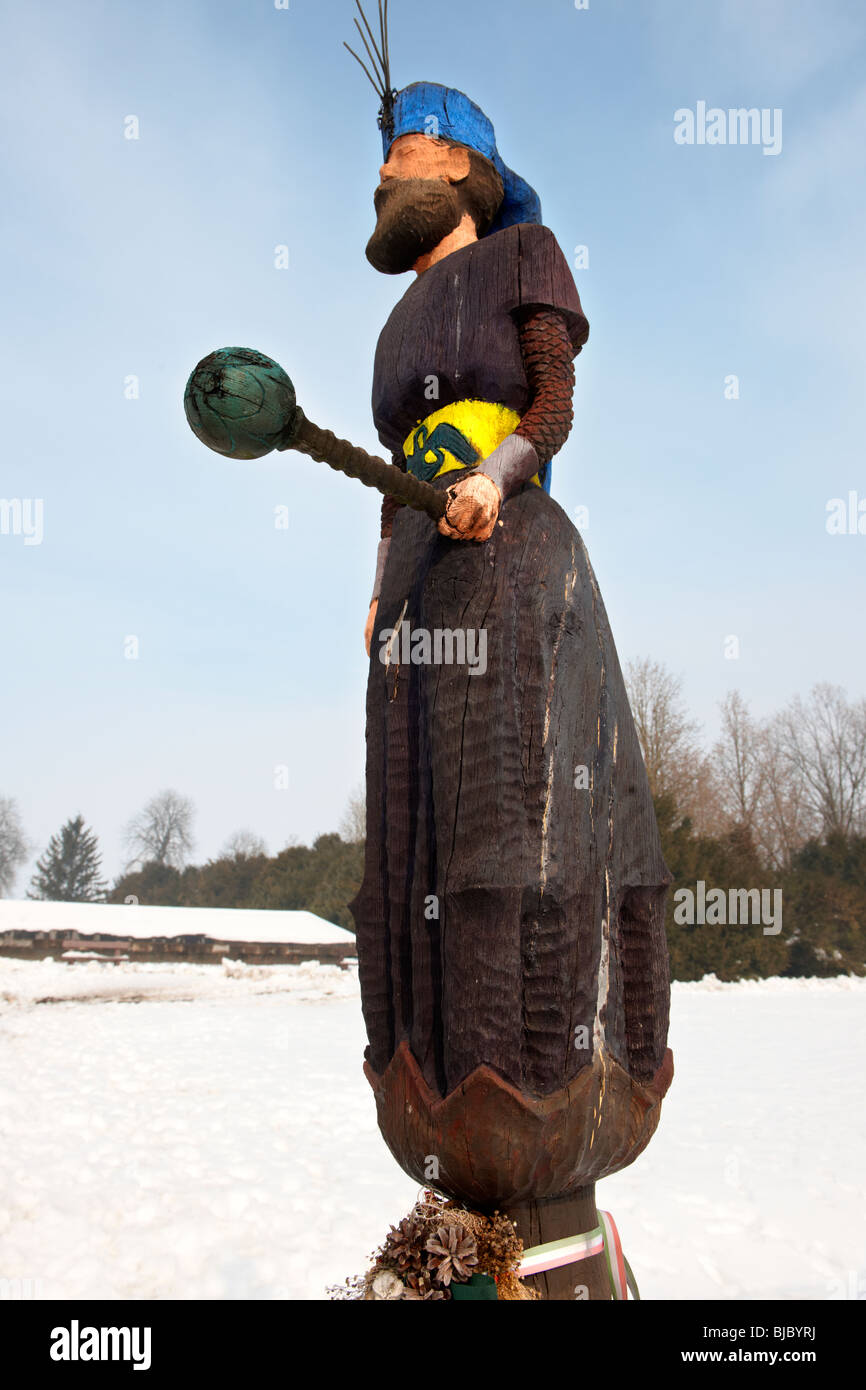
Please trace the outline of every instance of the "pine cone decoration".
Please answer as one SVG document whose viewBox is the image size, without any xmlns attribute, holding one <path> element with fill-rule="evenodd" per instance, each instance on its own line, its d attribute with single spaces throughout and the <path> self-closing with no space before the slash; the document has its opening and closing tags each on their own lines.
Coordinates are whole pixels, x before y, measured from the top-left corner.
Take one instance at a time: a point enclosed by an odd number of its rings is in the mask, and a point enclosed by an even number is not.
<svg viewBox="0 0 866 1390">
<path fill-rule="evenodd" d="M 419 1274 L 410 1274 L 407 1278 L 405 1291 L 403 1295 L 403 1301 L 426 1301 L 443 1300 L 451 1296 L 441 1288 L 436 1288 L 431 1285 L 427 1274 L 421 1273 Z"/>
<path fill-rule="evenodd" d="M 426 1242 L 425 1249 L 432 1257 L 428 1263 L 436 1283 L 448 1287 L 453 1277 L 459 1282 L 467 1281 L 478 1262 L 476 1239 L 463 1225 L 455 1224 L 441 1227 Z"/>
<path fill-rule="evenodd" d="M 394 1261 L 402 1274 L 411 1271 L 416 1272 L 422 1270 L 424 1259 L 424 1249 L 423 1245 L 424 1229 L 423 1224 L 408 1217 L 402 1220 L 397 1228 L 392 1226 L 386 1239 L 384 1251 L 385 1257 Z"/>
</svg>

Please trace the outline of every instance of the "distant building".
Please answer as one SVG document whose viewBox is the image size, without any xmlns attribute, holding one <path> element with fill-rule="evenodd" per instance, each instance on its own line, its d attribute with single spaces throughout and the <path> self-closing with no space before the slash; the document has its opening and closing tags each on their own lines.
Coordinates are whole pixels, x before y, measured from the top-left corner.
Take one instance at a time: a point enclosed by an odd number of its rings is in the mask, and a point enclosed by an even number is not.
<svg viewBox="0 0 866 1390">
<path fill-rule="evenodd" d="M 338 964 L 357 955 L 352 933 L 307 911 L 158 907 L 135 904 L 95 904 L 5 900 L 0 900 L 0 954 L 19 958 L 124 959 L 164 962 L 182 960 L 198 963 L 217 962 L 225 957 L 263 964 L 296 963 L 312 960 Z"/>
</svg>

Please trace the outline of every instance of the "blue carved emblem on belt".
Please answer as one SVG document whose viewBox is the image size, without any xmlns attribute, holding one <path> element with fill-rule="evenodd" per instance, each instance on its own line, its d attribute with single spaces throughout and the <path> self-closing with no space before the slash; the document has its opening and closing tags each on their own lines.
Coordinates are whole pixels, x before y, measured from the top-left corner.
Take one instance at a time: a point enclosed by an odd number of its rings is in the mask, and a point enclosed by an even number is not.
<svg viewBox="0 0 866 1390">
<path fill-rule="evenodd" d="M 448 422 L 441 422 L 430 432 L 424 423 L 415 430 L 412 439 L 412 452 L 406 455 L 407 469 L 417 477 L 428 482 L 435 477 L 446 462 L 444 455 L 445 450 L 468 468 L 480 458 L 478 452 L 462 432 Z M 431 461 L 425 457 L 431 451 L 435 454 Z"/>
</svg>

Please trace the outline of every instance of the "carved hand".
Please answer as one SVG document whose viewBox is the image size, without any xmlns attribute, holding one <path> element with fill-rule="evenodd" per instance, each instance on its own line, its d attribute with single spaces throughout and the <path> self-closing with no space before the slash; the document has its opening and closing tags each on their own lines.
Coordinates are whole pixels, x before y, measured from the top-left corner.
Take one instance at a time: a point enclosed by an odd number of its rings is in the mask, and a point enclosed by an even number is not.
<svg viewBox="0 0 866 1390">
<path fill-rule="evenodd" d="M 369 657 L 378 604 L 378 598 L 374 598 L 371 602 L 365 627 L 364 634 L 364 639 L 367 656 Z"/>
<path fill-rule="evenodd" d="M 485 541 L 491 536 L 497 522 L 502 501 L 502 495 L 499 488 L 491 478 L 482 473 L 477 473 L 456 483 L 447 490 L 448 502 L 445 516 L 437 523 L 440 533 L 451 538 Z"/>
</svg>

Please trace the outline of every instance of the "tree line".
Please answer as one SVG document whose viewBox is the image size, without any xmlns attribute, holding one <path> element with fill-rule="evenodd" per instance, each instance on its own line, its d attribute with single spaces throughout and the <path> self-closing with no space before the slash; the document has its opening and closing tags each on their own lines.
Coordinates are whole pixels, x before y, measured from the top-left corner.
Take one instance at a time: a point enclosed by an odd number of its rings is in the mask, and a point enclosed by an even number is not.
<svg viewBox="0 0 866 1390">
<path fill-rule="evenodd" d="M 667 930 L 673 979 L 689 980 L 711 972 L 726 980 L 776 975 L 807 976 L 866 973 L 866 699 L 850 701 L 841 688 L 824 683 L 765 720 L 754 718 L 741 694 L 732 691 L 721 703 L 720 735 L 710 750 L 701 746 L 698 725 L 688 716 L 680 681 L 658 663 L 644 659 L 626 667 L 626 680 L 657 814 L 665 859 L 674 879 L 667 907 Z M 700 882 L 706 890 L 780 890 L 782 911 L 781 931 L 771 935 L 759 924 L 688 924 L 677 920 L 677 889 L 694 890 Z"/>
<path fill-rule="evenodd" d="M 347 905 L 359 888 L 363 867 L 362 801 L 352 797 L 340 833 L 320 835 L 311 847 L 292 843 L 270 858 L 263 840 L 248 829 L 235 832 L 214 859 L 198 867 L 188 862 L 194 846 L 192 831 L 195 811 L 191 800 L 170 789 L 156 794 L 126 826 L 123 838 L 127 853 L 126 867 L 110 888 L 103 878 L 98 838 L 78 813 L 52 837 L 38 861 L 27 891 L 27 898 L 68 902 L 123 903 L 131 900 L 151 905 L 306 910 L 353 930 L 353 921 Z M 15 801 L 0 797 L 0 896 L 9 895 L 19 869 L 32 853 Z"/>
<path fill-rule="evenodd" d="M 626 667 L 626 681 L 653 796 L 665 858 L 674 879 L 668 900 L 667 925 L 673 979 L 689 980 L 714 972 L 720 979 L 866 973 L 866 700 L 850 701 L 842 689 L 823 683 L 765 721 L 754 718 L 741 694 L 732 691 L 721 704 L 720 736 L 709 750 L 701 745 L 698 726 L 688 715 L 680 681 L 658 663 L 644 659 Z M 364 811 L 362 795 L 353 796 L 339 832 L 319 836 L 311 846 L 291 843 L 271 857 L 253 832 L 237 831 L 213 860 L 192 865 L 194 806 L 174 790 L 153 797 L 125 828 L 128 864 L 110 889 L 103 880 L 97 839 L 78 814 L 55 834 L 38 862 L 27 894 L 31 897 L 67 901 L 137 901 L 154 905 L 305 909 L 352 930 L 353 921 L 347 905 L 359 888 L 363 871 Z M 702 892 L 780 891 L 781 929 L 764 929 L 760 922 L 684 921 L 677 909 L 679 889 L 694 892 L 700 884 Z M 18 869 L 30 853 L 15 802 L 0 797 L 0 896 L 10 891 Z"/>
</svg>

